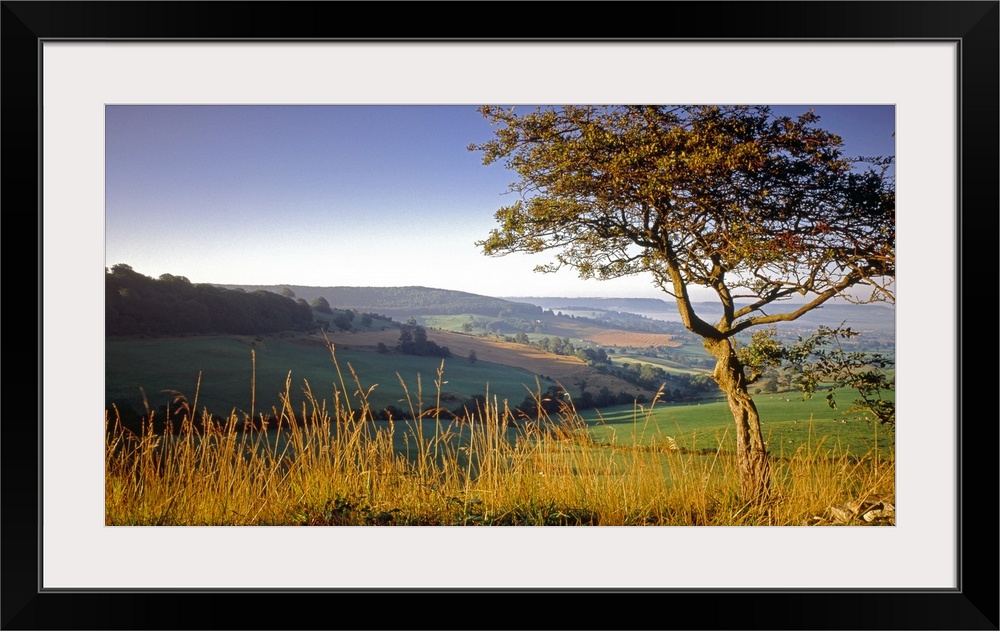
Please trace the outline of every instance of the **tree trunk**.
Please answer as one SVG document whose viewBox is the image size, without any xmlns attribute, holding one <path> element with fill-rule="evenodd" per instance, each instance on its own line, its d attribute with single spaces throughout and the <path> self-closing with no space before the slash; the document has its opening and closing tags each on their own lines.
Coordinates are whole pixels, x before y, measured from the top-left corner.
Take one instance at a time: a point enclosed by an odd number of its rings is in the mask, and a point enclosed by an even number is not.
<svg viewBox="0 0 1000 631">
<path fill-rule="evenodd" d="M 747 502 L 762 503 L 767 500 L 769 492 L 770 467 L 767 453 L 765 448 L 757 409 L 747 390 L 747 385 L 742 363 L 738 359 L 729 340 L 717 340 L 705 339 L 704 346 L 718 360 L 712 376 L 726 394 L 736 427 L 737 461 L 740 477 L 741 498 Z"/>
</svg>

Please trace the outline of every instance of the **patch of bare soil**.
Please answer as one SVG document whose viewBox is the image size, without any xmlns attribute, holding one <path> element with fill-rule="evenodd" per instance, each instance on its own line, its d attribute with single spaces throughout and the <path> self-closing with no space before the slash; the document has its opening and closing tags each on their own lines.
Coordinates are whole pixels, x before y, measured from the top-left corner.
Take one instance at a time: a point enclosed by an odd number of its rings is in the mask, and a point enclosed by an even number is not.
<svg viewBox="0 0 1000 631">
<path fill-rule="evenodd" d="M 616 330 L 604 330 L 586 338 L 602 346 L 616 346 L 642 348 L 651 346 L 680 347 L 682 344 L 674 339 L 672 335 L 666 334 L 635 332 Z"/>
<path fill-rule="evenodd" d="M 546 334 L 588 340 L 603 346 L 624 346 L 640 348 L 655 346 L 678 347 L 683 345 L 669 334 L 639 332 L 627 331 L 594 324 L 570 321 L 559 320 L 547 322 Z"/>
</svg>

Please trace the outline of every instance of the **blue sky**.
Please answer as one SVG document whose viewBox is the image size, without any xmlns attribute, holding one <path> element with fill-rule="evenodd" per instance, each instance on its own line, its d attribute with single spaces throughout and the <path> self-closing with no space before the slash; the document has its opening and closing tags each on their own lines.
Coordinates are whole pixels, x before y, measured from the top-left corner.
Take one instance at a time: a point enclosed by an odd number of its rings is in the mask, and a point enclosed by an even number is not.
<svg viewBox="0 0 1000 631">
<path fill-rule="evenodd" d="M 562 296 L 665 297 L 645 276 L 611 281 L 580 280 L 571 269 L 554 274 L 534 274 L 533 267 L 548 260 L 542 255 L 488 258 L 474 245 L 494 228 L 493 212 L 512 200 L 503 194 L 515 175 L 497 164 L 483 167 L 480 154 L 466 149 L 491 137 L 490 125 L 472 106 L 143 106 L 106 107 L 106 266 L 125 262 L 144 275 L 175 274 L 199 283 L 379 286 L 424 285 L 497 296 Z M 773 107 L 775 113 L 797 115 L 812 107 L 821 117 L 820 125 L 843 136 L 846 155 L 894 155 L 894 108 L 890 106 L 802 106 Z"/>
</svg>

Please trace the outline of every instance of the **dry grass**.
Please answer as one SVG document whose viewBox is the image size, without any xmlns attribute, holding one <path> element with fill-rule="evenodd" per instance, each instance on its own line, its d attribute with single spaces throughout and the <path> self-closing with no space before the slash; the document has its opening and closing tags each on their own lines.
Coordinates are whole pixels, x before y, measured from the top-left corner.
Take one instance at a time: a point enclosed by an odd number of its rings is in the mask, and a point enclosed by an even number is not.
<svg viewBox="0 0 1000 631">
<path fill-rule="evenodd" d="M 106 414 L 106 525 L 800 525 L 808 523 L 869 523 L 861 518 L 861 506 L 892 504 L 894 493 L 894 459 L 841 453 L 817 440 L 774 462 L 771 500 L 764 506 L 746 506 L 738 500 L 739 485 L 732 457 L 721 453 L 706 456 L 668 444 L 595 444 L 569 401 L 557 413 L 526 420 L 495 399 L 458 422 L 438 418 L 432 433 L 419 423 L 373 423 L 360 381 L 351 373 L 356 389 L 351 397 L 331 344 L 330 349 L 341 388 L 331 406 L 314 398 L 306 383 L 302 403 L 293 405 L 289 375 L 281 410 L 272 410 L 273 422 L 233 415 L 221 424 L 180 397 L 177 402 L 182 422 L 162 434 L 153 434 L 151 424 L 138 436 L 123 427 L 112 410 Z M 424 403 L 421 384 L 406 396 L 412 410 L 433 416 L 436 405 Z M 636 423 L 648 422 L 650 410 L 636 409 Z M 439 369 L 432 398 L 439 395 L 443 377 Z M 397 432 L 405 432 L 405 450 L 399 450 Z M 894 524 L 885 514 L 871 523 Z"/>
</svg>

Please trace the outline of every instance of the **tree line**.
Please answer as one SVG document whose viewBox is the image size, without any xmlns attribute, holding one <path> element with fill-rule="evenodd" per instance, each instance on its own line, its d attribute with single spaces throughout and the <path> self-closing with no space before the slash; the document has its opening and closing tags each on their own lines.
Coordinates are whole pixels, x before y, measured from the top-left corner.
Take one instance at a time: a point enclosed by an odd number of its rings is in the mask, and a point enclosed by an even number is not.
<svg viewBox="0 0 1000 631">
<path fill-rule="evenodd" d="M 163 335 L 220 333 L 227 334 L 262 334 L 286 331 L 311 331 L 318 328 L 311 306 L 303 300 L 298 300 L 263 290 L 254 291 L 230 290 L 207 284 L 195 284 L 185 277 L 165 274 L 155 279 L 137 272 L 128 264 L 118 264 L 105 271 L 105 335 Z"/>
</svg>

